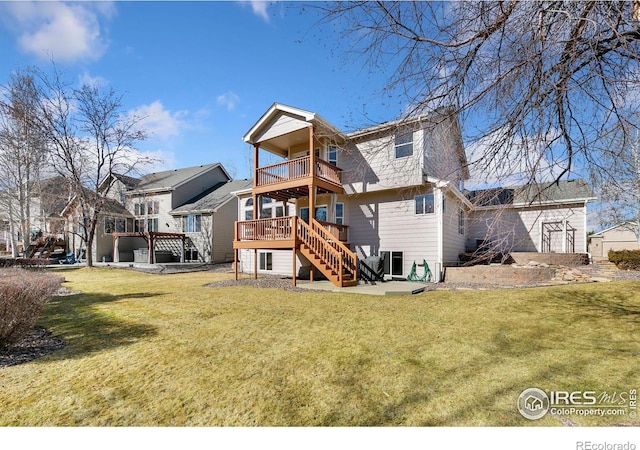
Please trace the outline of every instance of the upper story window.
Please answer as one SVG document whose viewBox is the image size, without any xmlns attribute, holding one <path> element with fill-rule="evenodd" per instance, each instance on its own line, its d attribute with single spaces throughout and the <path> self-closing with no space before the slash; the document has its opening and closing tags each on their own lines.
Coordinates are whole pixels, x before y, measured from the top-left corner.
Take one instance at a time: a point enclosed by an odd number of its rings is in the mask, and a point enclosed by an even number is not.
<svg viewBox="0 0 640 450">
<path fill-rule="evenodd" d="M 399 132 L 395 134 L 395 157 L 399 158 L 411 156 L 413 153 L 413 130 L 409 131 Z"/>
<path fill-rule="evenodd" d="M 421 195 L 415 197 L 415 214 L 430 214 L 434 213 L 434 193 L 430 193 Z"/>
<path fill-rule="evenodd" d="M 143 203 L 135 203 L 134 206 L 134 214 L 137 216 L 145 215 L 146 211 L 146 205 Z"/>
<path fill-rule="evenodd" d="M 148 201 L 147 204 L 147 214 L 149 215 L 158 214 L 159 212 L 159 202 L 157 201 Z"/>
<path fill-rule="evenodd" d="M 464 210 L 460 207 L 458 214 L 458 233 L 461 235 L 465 235 L 465 215 Z"/>
<path fill-rule="evenodd" d="M 199 214 L 190 214 L 192 215 L 182 216 L 182 226 L 183 232 L 190 233 L 197 232 L 201 232 L 202 228 L 201 229 L 202 216 Z"/>
<path fill-rule="evenodd" d="M 327 159 L 329 163 L 335 166 L 337 166 L 338 153 L 338 149 L 337 146 L 333 146 L 329 145 L 327 151 Z"/>
</svg>

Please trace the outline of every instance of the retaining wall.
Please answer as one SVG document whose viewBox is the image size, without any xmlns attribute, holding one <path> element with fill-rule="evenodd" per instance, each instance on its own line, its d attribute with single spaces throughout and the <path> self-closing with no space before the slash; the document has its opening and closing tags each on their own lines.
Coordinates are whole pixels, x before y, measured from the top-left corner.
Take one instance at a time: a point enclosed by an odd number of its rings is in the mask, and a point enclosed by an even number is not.
<svg viewBox="0 0 640 450">
<path fill-rule="evenodd" d="M 511 259 L 517 264 L 523 265 L 528 264 L 531 260 L 541 264 L 569 266 L 589 265 L 589 257 L 587 253 L 548 253 L 526 252 L 512 252 L 510 255 Z"/>
<path fill-rule="evenodd" d="M 444 281 L 456 283 L 476 283 L 502 285 L 528 285 L 528 284 L 548 281 L 555 276 L 556 270 L 550 267 L 513 267 L 509 265 L 478 265 L 469 267 L 446 267 Z"/>
</svg>

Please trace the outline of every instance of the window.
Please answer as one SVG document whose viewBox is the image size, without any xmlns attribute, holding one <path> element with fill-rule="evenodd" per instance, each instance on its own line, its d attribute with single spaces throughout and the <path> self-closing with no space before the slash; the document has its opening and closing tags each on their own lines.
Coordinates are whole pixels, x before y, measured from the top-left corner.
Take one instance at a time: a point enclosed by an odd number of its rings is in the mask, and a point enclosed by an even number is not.
<svg viewBox="0 0 640 450">
<path fill-rule="evenodd" d="M 273 201 L 271 198 L 267 197 L 262 197 L 262 198 L 261 202 L 262 206 L 260 213 L 260 219 L 271 218 L 272 216 L 273 211 L 271 207 L 271 205 Z M 269 205 L 266 208 L 265 205 Z"/>
<path fill-rule="evenodd" d="M 148 215 L 157 214 L 159 213 L 159 202 L 157 201 L 148 201 L 147 204 L 147 213 Z"/>
<path fill-rule="evenodd" d="M 270 207 L 267 208 L 263 207 L 261 213 L 260 212 L 260 217 L 261 219 L 270 218 L 272 217 L 272 208 Z"/>
<path fill-rule="evenodd" d="M 253 206 L 254 202 L 252 197 L 249 197 L 244 203 L 244 221 L 253 220 Z"/>
<path fill-rule="evenodd" d="M 143 219 L 136 219 L 134 223 L 134 231 L 137 232 L 144 232 L 145 230 L 145 220 Z"/>
<path fill-rule="evenodd" d="M 119 233 L 121 233 L 129 231 L 131 223 L 126 220 L 128 219 L 122 218 L 116 218 L 115 221 L 115 231 Z"/>
<path fill-rule="evenodd" d="M 413 131 L 409 131 L 400 134 L 396 134 L 395 139 L 395 157 L 399 158 L 411 156 L 413 153 Z"/>
<path fill-rule="evenodd" d="M 458 214 L 458 233 L 462 235 L 466 234 L 465 233 L 465 216 L 464 212 L 462 208 L 460 208 Z"/>
<path fill-rule="evenodd" d="M 270 252 L 261 252 L 263 253 L 259 253 L 259 269 L 262 270 L 268 270 L 268 271 L 272 270 L 272 253 Z"/>
<path fill-rule="evenodd" d="M 344 204 L 342 203 L 336 203 L 335 208 L 335 223 L 340 224 L 344 224 Z"/>
<path fill-rule="evenodd" d="M 386 275 L 399 276 L 403 276 L 403 252 L 399 251 L 383 251 L 379 253 L 384 259 L 384 272 Z"/>
<path fill-rule="evenodd" d="M 337 166 L 337 158 L 338 148 L 335 146 L 329 146 L 327 150 L 327 159 L 329 163 L 335 166 Z"/>
<path fill-rule="evenodd" d="M 147 231 L 152 232 L 157 232 L 158 230 L 158 218 L 152 218 L 154 219 L 149 218 L 151 219 L 147 219 Z"/>
<path fill-rule="evenodd" d="M 315 208 L 315 219 L 319 221 L 327 221 L 327 205 L 323 205 Z M 301 207 L 300 210 L 300 216 L 302 220 L 308 223 L 309 221 L 309 207 Z"/>
<path fill-rule="evenodd" d="M 201 215 L 195 215 L 191 215 L 183 216 L 182 221 L 183 232 L 190 233 L 197 232 L 201 232 Z"/>
<path fill-rule="evenodd" d="M 326 205 L 322 205 L 324 206 L 319 206 L 315 208 L 315 219 L 322 222 L 326 222 L 328 217 L 327 216 L 328 209 Z"/>
<path fill-rule="evenodd" d="M 430 214 L 434 213 L 434 196 L 433 192 L 428 194 L 420 195 L 415 197 L 415 214 Z"/>
<path fill-rule="evenodd" d="M 104 220 L 104 233 L 107 234 L 112 234 L 115 230 L 115 222 L 114 218 L 110 217 L 105 217 Z"/>
<path fill-rule="evenodd" d="M 145 215 L 145 204 L 143 203 L 135 203 L 134 206 L 134 212 L 136 216 Z"/>
<path fill-rule="evenodd" d="M 283 217 L 284 215 L 284 207 L 282 206 L 276 206 L 276 217 Z"/>
</svg>

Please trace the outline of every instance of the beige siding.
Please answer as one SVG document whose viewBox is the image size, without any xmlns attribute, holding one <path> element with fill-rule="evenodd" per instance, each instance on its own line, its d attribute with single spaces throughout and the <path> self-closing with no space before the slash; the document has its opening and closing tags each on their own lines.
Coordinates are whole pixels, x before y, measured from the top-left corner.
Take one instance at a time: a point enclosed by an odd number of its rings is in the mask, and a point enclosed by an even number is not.
<svg viewBox="0 0 640 450">
<path fill-rule="evenodd" d="M 234 223 L 237 217 L 237 200 L 234 196 L 234 198 L 221 207 L 214 213 L 213 220 L 213 243 L 212 262 L 216 263 L 229 261 L 233 259 Z"/>
<path fill-rule="evenodd" d="M 269 140 L 269 139 L 309 127 L 309 123 L 292 115 L 286 113 L 282 113 L 273 120 L 272 123 L 265 127 L 264 132 L 255 138 L 255 142 L 259 142 Z"/>
<path fill-rule="evenodd" d="M 461 140 L 457 118 L 449 117 L 436 125 L 430 130 L 424 130 L 427 137 L 424 141 L 425 150 L 424 151 L 424 170 L 427 175 L 440 179 L 452 181 L 456 182 L 463 178 L 462 173 L 462 165 L 459 152 L 459 147 Z"/>
<path fill-rule="evenodd" d="M 575 205 L 571 207 L 542 207 L 538 209 L 496 209 L 473 212 L 469 221 L 469 228 L 468 244 L 470 248 L 475 248 L 476 241 L 488 237 L 495 243 L 500 250 L 508 251 L 542 252 L 542 239 L 541 235 L 543 223 L 547 222 L 566 221 L 571 227 L 575 228 L 575 252 L 586 252 L 586 231 L 585 226 L 586 208 L 582 205 Z"/>
<path fill-rule="evenodd" d="M 600 237 L 593 237 L 590 250 L 591 250 L 593 256 L 600 256 L 607 257 L 609 250 L 638 250 L 638 242 L 634 232 L 622 226 L 603 232 Z"/>
<path fill-rule="evenodd" d="M 415 203 L 414 196 L 417 192 L 395 190 L 371 194 L 364 194 L 351 197 L 349 202 L 345 204 L 346 223 L 349 227 L 349 242 L 359 258 L 375 255 L 379 255 L 381 251 L 403 251 L 403 276 L 407 276 L 414 261 L 419 262 L 425 259 L 433 272 L 436 266 L 438 249 L 438 226 L 437 213 L 423 215 L 415 214 Z M 424 188 L 419 192 L 427 192 Z"/>
<path fill-rule="evenodd" d="M 364 141 L 339 150 L 338 159 L 339 167 L 343 169 L 343 186 L 347 194 L 370 192 L 410 186 L 421 185 L 423 176 L 423 130 L 413 132 L 413 155 L 401 158 L 395 158 L 395 144 L 394 135 L 386 136 Z"/>
<path fill-rule="evenodd" d="M 454 196 L 448 195 L 445 198 L 445 210 L 443 214 L 443 265 L 448 266 L 457 265 L 459 254 L 465 251 L 466 247 L 466 226 L 464 235 L 459 232 L 459 212 L 464 209 L 462 202 Z M 467 213 L 465 211 L 465 225 L 466 221 Z"/>
<path fill-rule="evenodd" d="M 268 274 L 290 276 L 292 275 L 292 250 L 257 250 L 258 258 L 260 258 L 259 254 L 268 252 L 272 253 L 272 271 L 267 271 L 258 269 L 258 273 L 263 274 Z M 239 251 L 240 255 L 240 263 L 239 268 L 242 273 L 253 273 L 254 269 L 254 250 L 250 249 L 242 249 Z M 307 260 L 297 254 L 296 259 L 296 269 L 298 272 L 303 265 L 309 266 L 309 264 Z"/>
</svg>

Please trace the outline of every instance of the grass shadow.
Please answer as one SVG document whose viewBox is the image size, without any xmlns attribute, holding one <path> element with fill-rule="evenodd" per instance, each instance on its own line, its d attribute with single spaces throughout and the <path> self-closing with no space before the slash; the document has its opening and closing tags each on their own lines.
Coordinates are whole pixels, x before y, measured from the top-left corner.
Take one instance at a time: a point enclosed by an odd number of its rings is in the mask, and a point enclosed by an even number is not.
<svg viewBox="0 0 640 450">
<path fill-rule="evenodd" d="M 122 295 L 98 294 L 87 294 L 81 293 L 67 296 L 54 297 L 45 309 L 39 323 L 68 344 L 64 349 L 51 355 L 48 359 L 58 359 L 81 358 L 88 355 L 123 346 L 130 345 L 142 339 L 156 335 L 157 331 L 155 327 L 121 319 L 97 308 L 96 305 L 127 299 L 155 297 L 157 293 L 138 293 Z"/>
</svg>

